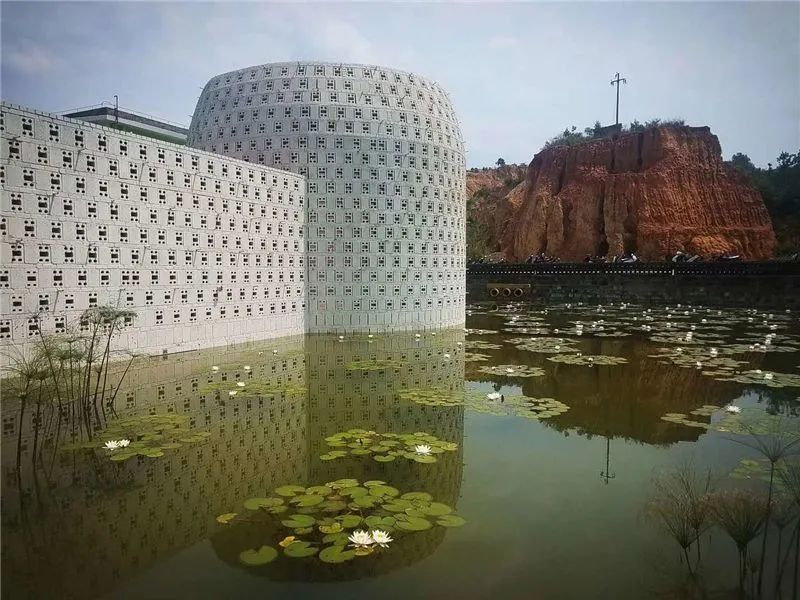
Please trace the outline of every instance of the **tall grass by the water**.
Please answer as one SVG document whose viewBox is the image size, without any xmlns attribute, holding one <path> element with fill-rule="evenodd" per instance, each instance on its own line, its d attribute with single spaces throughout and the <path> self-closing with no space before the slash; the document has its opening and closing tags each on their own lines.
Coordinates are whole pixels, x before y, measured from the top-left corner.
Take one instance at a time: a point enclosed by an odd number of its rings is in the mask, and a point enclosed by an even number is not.
<svg viewBox="0 0 800 600">
<path fill-rule="evenodd" d="M 106 424 L 110 412 L 114 413 L 114 401 L 134 359 L 134 354 L 114 349 L 114 340 L 123 325 L 135 318 L 135 312 L 106 306 L 85 310 L 77 323 L 61 334 L 48 334 L 39 329 L 37 342 L 30 352 L 15 351 L 9 354 L 8 378 L 3 382 L 4 411 L 16 406 L 17 418 L 16 470 L 18 481 L 21 476 L 21 465 L 26 419 L 31 421 L 33 436 L 31 458 L 33 468 L 42 470 L 48 475 L 52 472 L 58 447 L 66 441 L 92 440 Z"/>
</svg>

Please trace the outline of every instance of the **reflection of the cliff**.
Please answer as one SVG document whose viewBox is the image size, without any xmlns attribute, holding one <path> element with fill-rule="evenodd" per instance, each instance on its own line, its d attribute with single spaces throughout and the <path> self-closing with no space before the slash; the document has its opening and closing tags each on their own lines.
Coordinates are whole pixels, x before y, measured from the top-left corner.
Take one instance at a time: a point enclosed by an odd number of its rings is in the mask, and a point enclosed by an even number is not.
<svg viewBox="0 0 800 600">
<path fill-rule="evenodd" d="M 90 453 L 61 453 L 49 477 L 31 469 L 26 456 L 30 443 L 23 443 L 19 479 L 15 463 L 17 427 L 23 427 L 23 440 L 29 440 L 30 421 L 21 424 L 6 418 L 14 409 L 4 405 L 3 467 L 2 558 L 4 592 L 16 597 L 90 598 L 110 592 L 119 582 L 208 536 L 221 559 L 238 565 L 239 543 L 254 532 L 217 526 L 215 516 L 241 508 L 242 501 L 288 483 L 315 484 L 346 477 L 384 480 L 404 491 L 425 490 L 447 504 L 457 504 L 462 472 L 463 408 L 440 410 L 411 403 L 399 404 L 394 394 L 405 387 L 464 386 L 462 332 L 443 331 L 417 339 L 412 335 L 339 340 L 335 337 L 313 336 L 143 360 L 130 375 L 116 402 L 119 416 L 173 412 L 189 416 L 191 428 L 212 433 L 207 441 L 171 450 L 159 459 L 135 458 L 119 464 Z M 369 458 L 319 461 L 325 450 L 324 436 L 355 427 L 394 432 L 425 431 L 459 444 L 459 450 L 430 465 L 399 461 L 380 464 Z M 276 579 L 354 578 L 407 565 L 433 552 L 446 534 L 441 527 L 408 536 L 377 560 L 341 566 L 331 574 L 329 564 L 289 559 L 276 561 L 265 574 Z M 203 390 L 205 385 L 226 378 L 233 380 L 251 377 L 273 379 L 291 391 L 266 397 L 227 397 Z M 375 358 L 399 361 L 398 368 L 366 371 L 347 370 L 349 362 Z"/>
<path fill-rule="evenodd" d="M 527 365 L 541 367 L 547 371 L 546 376 L 521 379 L 487 375 L 477 371 L 482 362 L 467 363 L 465 376 L 470 381 L 491 381 L 496 384 L 521 385 L 523 395 L 534 397 L 552 397 L 565 403 L 571 408 L 566 412 L 542 422 L 560 431 L 572 430 L 587 436 L 599 435 L 624 438 L 650 444 L 669 444 L 681 441 L 696 441 L 703 431 L 662 421 L 660 417 L 669 412 L 688 413 L 705 404 L 725 405 L 739 395 L 742 386 L 714 380 L 695 370 L 662 363 L 649 356 L 656 348 L 632 337 L 618 338 L 582 338 L 579 343 L 584 354 L 622 356 L 629 361 L 623 366 L 592 367 L 554 363 L 547 360 L 548 355 L 529 352 L 504 343 L 505 335 L 484 335 L 479 338 L 485 342 L 503 344 L 500 350 L 487 350 L 494 363 Z M 473 326 L 498 330 L 498 318 L 485 318 L 473 320 Z"/>
</svg>

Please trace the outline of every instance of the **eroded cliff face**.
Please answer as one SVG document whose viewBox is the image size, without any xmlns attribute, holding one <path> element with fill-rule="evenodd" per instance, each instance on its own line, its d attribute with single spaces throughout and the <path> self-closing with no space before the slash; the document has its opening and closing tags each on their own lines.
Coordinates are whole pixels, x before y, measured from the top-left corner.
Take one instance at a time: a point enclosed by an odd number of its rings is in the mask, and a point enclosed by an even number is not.
<svg viewBox="0 0 800 600">
<path fill-rule="evenodd" d="M 504 199 L 525 180 L 527 173 L 527 165 L 507 165 L 503 167 L 467 172 L 466 187 L 468 202 L 467 243 L 469 257 L 476 258 L 500 250 L 500 241 L 498 236 L 499 224 L 496 219 L 498 209 L 502 207 Z"/>
<path fill-rule="evenodd" d="M 615 139 L 601 139 L 574 146 L 551 147 L 539 152 L 530 164 L 524 181 L 496 204 L 490 219 L 484 218 L 498 249 L 510 260 L 523 260 L 532 253 L 540 252 L 566 260 L 580 261 L 587 255 L 613 255 L 634 252 L 646 260 L 662 260 L 679 250 L 709 258 L 728 252 L 739 253 L 750 260 L 771 258 L 775 247 L 775 237 L 769 216 L 759 193 L 736 171 L 723 163 L 718 138 L 706 127 L 664 126 L 637 133 L 624 134 Z"/>
</svg>

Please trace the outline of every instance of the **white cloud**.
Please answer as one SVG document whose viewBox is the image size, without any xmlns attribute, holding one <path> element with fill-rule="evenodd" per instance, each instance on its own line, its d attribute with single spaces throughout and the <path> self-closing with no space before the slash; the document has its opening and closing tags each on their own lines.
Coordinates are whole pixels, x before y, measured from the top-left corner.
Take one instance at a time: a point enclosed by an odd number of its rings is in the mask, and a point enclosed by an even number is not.
<svg viewBox="0 0 800 600">
<path fill-rule="evenodd" d="M 57 70 L 62 64 L 62 59 L 45 48 L 34 43 L 29 40 L 22 40 L 18 46 L 4 50 L 2 58 L 3 62 L 7 67 L 18 71 L 27 75 L 43 75 Z"/>
</svg>

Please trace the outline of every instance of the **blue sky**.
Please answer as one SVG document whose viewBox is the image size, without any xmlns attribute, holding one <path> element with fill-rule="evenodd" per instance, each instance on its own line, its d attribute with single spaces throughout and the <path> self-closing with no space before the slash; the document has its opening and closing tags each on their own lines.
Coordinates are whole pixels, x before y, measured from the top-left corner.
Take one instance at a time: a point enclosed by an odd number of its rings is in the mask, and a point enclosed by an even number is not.
<svg viewBox="0 0 800 600">
<path fill-rule="evenodd" d="M 452 95 L 468 149 L 467 166 L 490 165 L 501 155 L 507 162 L 529 162 L 545 140 L 573 123 L 581 129 L 597 121 L 614 122 L 614 92 L 609 82 L 617 70 L 629 80 L 622 90 L 621 120 L 682 116 L 691 125 L 709 125 L 720 138 L 725 158 L 740 150 L 762 166 L 782 152 L 800 150 L 800 2 L 630 3 L 360 3 L 288 4 L 169 2 L 86 2 L 80 3 L 2 2 L 2 98 L 50 112 L 94 104 L 120 94 L 120 105 L 187 124 L 202 86 L 216 73 L 272 61 L 313 60 L 362 62 L 402 68 L 439 81 Z"/>
</svg>

